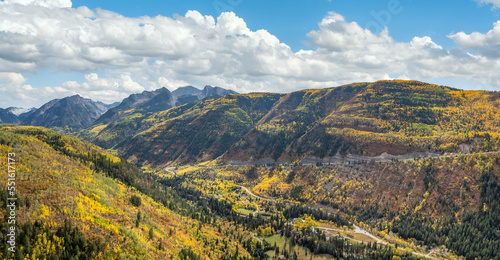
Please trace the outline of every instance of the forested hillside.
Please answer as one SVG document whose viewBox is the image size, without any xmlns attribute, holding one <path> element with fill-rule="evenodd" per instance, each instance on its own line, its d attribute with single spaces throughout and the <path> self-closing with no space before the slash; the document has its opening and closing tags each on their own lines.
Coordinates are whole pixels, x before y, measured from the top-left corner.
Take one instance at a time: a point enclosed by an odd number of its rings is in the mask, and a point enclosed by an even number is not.
<svg viewBox="0 0 500 260">
<path fill-rule="evenodd" d="M 189 204 L 173 191 L 155 182 L 151 177 L 142 173 L 130 163 L 105 153 L 98 147 L 80 141 L 74 137 L 64 136 L 43 128 L 10 126 L 2 125 L 0 131 L 1 168 L 7 170 L 7 153 L 15 153 L 17 174 L 15 191 L 17 198 L 16 220 L 17 240 L 16 252 L 12 254 L 12 259 L 118 259 L 131 257 L 137 259 L 157 259 L 175 257 L 195 259 L 228 259 L 229 255 L 236 254 L 243 258 L 250 258 L 249 253 L 232 237 L 228 237 L 220 228 L 229 224 L 207 212 L 202 219 L 191 217 L 204 209 Z M 7 177 L 0 181 L 2 206 L 0 211 L 3 216 L 7 216 L 6 198 L 11 197 L 7 192 Z M 2 232 L 0 239 L 0 258 L 7 258 L 11 255 L 7 248 L 6 233 Z M 2 230 L 6 230 L 9 225 L 6 221 L 2 221 Z M 241 230 L 235 234 L 245 236 L 245 231 Z"/>
<path fill-rule="evenodd" d="M 308 155 L 322 158 L 347 153 L 375 156 L 385 152 L 396 155 L 422 151 L 445 152 L 461 152 L 460 145 L 477 150 L 497 150 L 499 143 L 499 129 L 500 96 L 496 93 L 480 91 L 464 91 L 413 81 L 381 81 L 374 83 L 354 84 L 331 89 L 305 90 L 289 94 L 281 99 L 265 117 L 235 146 L 226 155 L 227 160 L 251 155 L 257 158 L 271 157 L 276 160 L 287 159 L 292 162 L 302 159 Z"/>
<path fill-rule="evenodd" d="M 499 149 L 500 139 L 500 96 L 497 92 L 477 91 L 466 91 L 414 81 L 380 81 L 373 83 L 361 83 L 326 89 L 306 90 L 285 94 L 253 94 L 231 95 L 216 99 L 208 99 L 149 115 L 136 113 L 126 117 L 119 123 L 104 129 L 91 129 L 100 133 L 95 142 L 117 150 L 119 154 L 135 162 L 159 164 L 201 162 L 219 158 L 222 162 L 241 161 L 292 162 L 312 158 L 326 158 L 338 155 L 354 154 L 366 156 L 377 156 L 383 154 L 401 155 L 423 152 L 443 153 L 450 152 L 494 151 Z"/>
<path fill-rule="evenodd" d="M 189 86 L 179 88 L 172 92 L 164 87 L 153 91 L 147 91 L 137 94 L 133 94 L 126 98 L 117 106 L 108 111 L 94 122 L 91 127 L 80 132 L 79 136 L 92 141 L 101 147 L 110 148 L 126 140 L 135 134 L 139 129 L 144 128 L 143 123 L 143 119 L 155 113 L 167 110 L 174 107 L 186 104 L 191 104 L 203 99 L 211 97 L 216 98 L 229 94 L 235 94 L 236 92 L 218 87 L 207 86 L 202 90 Z"/>
<path fill-rule="evenodd" d="M 255 211 L 270 212 L 267 201 L 276 201 L 311 207 L 323 213 L 330 212 L 340 212 L 384 241 L 399 248 L 410 248 L 420 253 L 423 247 L 435 258 L 453 259 L 455 254 L 470 259 L 498 259 L 500 250 L 500 154 L 496 152 L 488 154 L 479 153 L 475 154 L 390 162 L 365 162 L 338 164 L 326 166 L 302 165 L 247 166 L 201 167 L 202 172 L 213 172 L 209 174 L 199 174 L 200 170 L 195 167 L 183 166 L 178 172 L 186 182 L 209 194 L 221 194 L 236 204 L 238 212 Z M 247 187 L 252 193 L 266 199 L 260 204 L 246 198 L 241 198 L 234 191 L 226 195 L 219 187 L 236 187 L 241 185 Z M 291 216 L 284 213 L 287 218 L 296 218 L 304 215 L 299 214 Z M 305 224 L 307 226 L 321 226 L 321 224 Z M 313 220 L 322 219 L 314 215 Z"/>
<path fill-rule="evenodd" d="M 15 225 L 2 221 L 2 230 L 15 226 L 16 234 L 15 253 L 8 251 L 7 236 L 4 232 L 0 238 L 1 258 L 22 259 L 237 259 L 270 259 L 282 255 L 290 259 L 304 259 L 304 253 L 314 259 L 329 259 L 333 257 L 363 259 L 377 258 L 388 259 L 416 259 L 412 252 L 405 249 L 398 249 L 391 245 L 381 245 L 349 242 L 349 237 L 342 235 L 336 236 L 322 230 L 313 231 L 317 224 L 342 229 L 348 236 L 352 231 L 352 225 L 344 216 L 312 209 L 302 205 L 277 202 L 264 204 L 250 199 L 248 205 L 261 205 L 266 208 L 265 215 L 238 212 L 239 202 L 226 196 L 245 198 L 236 193 L 233 186 L 223 184 L 210 190 L 221 192 L 217 196 L 196 185 L 198 176 L 210 181 L 210 173 L 205 171 L 171 178 L 163 174 L 142 172 L 126 161 L 105 153 L 98 147 L 44 128 L 1 125 L 0 132 L 1 167 L 7 168 L 7 154 L 15 154 L 17 207 Z M 1 183 L 2 214 L 7 217 L 6 204 L 13 195 L 5 190 L 7 184 L 5 178 Z M 294 223 L 298 217 L 306 221 Z"/>
<path fill-rule="evenodd" d="M 140 164 L 148 164 L 161 165 L 176 160 L 180 163 L 186 163 L 203 160 L 204 161 L 219 157 L 238 141 L 270 110 L 273 105 L 282 95 L 278 94 L 258 93 L 260 94 L 236 95 L 228 95 L 221 98 L 208 98 L 198 102 L 177 107 L 145 117 L 137 116 L 133 121 L 123 122 L 124 127 L 133 124 L 141 127 L 128 138 L 116 146 L 120 154 Z M 117 129 L 111 128 L 99 134 L 114 136 Z"/>
<path fill-rule="evenodd" d="M 381 231 L 391 231 L 406 239 L 415 238 L 418 244 L 434 247 L 442 245 L 470 259 L 475 257 L 494 258 L 500 251 L 500 187 L 500 155 L 496 153 L 491 155 L 479 154 L 454 157 L 431 158 L 401 162 L 352 164 L 326 167 L 298 166 L 290 170 L 280 167 L 262 172 L 254 182 L 254 191 L 262 196 L 274 197 L 339 209 L 343 212 L 356 217 L 358 221 L 369 223 Z"/>
</svg>

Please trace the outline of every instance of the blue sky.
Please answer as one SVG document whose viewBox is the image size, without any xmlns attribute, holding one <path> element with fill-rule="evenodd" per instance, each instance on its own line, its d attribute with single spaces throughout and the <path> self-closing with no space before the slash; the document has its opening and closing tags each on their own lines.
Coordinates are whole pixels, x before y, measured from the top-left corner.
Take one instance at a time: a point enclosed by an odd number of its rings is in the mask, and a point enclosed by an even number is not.
<svg viewBox="0 0 500 260">
<path fill-rule="evenodd" d="M 263 91 L 286 92 L 306 88 L 330 87 L 353 82 L 396 78 L 413 79 L 467 89 L 500 90 L 500 76 L 493 75 L 500 67 L 500 22 L 499 0 L 382 0 L 292 0 L 288 1 L 238 0 L 139 1 L 135 0 L 114 1 L 46 0 L 33 1 L 8 0 L 0 2 L 0 15 L 6 22 L 0 22 L 0 39 L 7 43 L 0 51 L 0 107 L 15 106 L 38 106 L 52 99 L 77 94 L 108 103 L 119 100 L 133 93 L 165 86 L 171 90 L 184 85 L 193 85 L 200 88 L 207 84 L 230 88 L 240 92 Z"/>
<path fill-rule="evenodd" d="M 265 29 L 291 47 L 295 51 L 302 49 L 309 49 L 307 33 L 318 28 L 318 23 L 330 10 L 345 16 L 348 21 L 355 21 L 364 27 L 371 22 L 378 22 L 381 26 L 388 26 L 392 37 L 399 41 L 409 41 L 415 36 L 429 36 L 437 43 L 447 48 L 454 47 L 454 42 L 445 36 L 452 33 L 463 31 L 467 33 L 476 32 L 486 32 L 490 30 L 493 23 L 500 19 L 500 10 L 492 10 L 492 5 L 482 4 L 469 0 L 403 0 L 395 1 L 402 10 L 399 14 L 392 14 L 389 23 L 379 23 L 377 19 L 382 11 L 388 10 L 389 0 L 376 1 L 372 0 L 291 0 L 286 1 L 268 0 L 222 0 L 218 1 L 204 0 L 170 1 L 133 0 L 115 1 L 73 1 L 73 7 L 86 6 L 92 9 L 99 8 L 113 11 L 129 17 L 150 16 L 160 15 L 165 16 L 183 15 L 190 10 L 196 10 L 205 15 L 218 16 L 221 11 L 232 11 L 238 16 L 244 19 L 251 30 Z"/>
</svg>

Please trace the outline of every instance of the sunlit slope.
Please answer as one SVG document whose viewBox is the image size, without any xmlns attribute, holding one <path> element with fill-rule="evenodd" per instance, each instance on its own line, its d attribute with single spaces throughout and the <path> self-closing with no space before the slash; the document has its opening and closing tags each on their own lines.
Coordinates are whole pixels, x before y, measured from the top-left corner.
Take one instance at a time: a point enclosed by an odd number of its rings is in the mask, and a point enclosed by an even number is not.
<svg viewBox="0 0 500 260">
<path fill-rule="evenodd" d="M 469 152 L 473 150 L 499 150 L 500 112 L 499 93 L 482 91 L 465 91 L 413 81 L 380 81 L 375 83 L 367 83 L 353 84 L 330 89 L 306 90 L 292 93 L 282 98 L 262 120 L 225 155 L 226 161 L 233 159 L 246 160 L 250 158 L 262 158 L 269 157 L 275 160 L 284 159 L 295 161 L 309 156 L 324 157 L 347 153 L 374 156 L 387 152 L 393 155 L 427 151 L 434 152 Z"/>
<path fill-rule="evenodd" d="M 142 259 L 157 259 L 183 255 L 196 255 L 201 259 L 220 259 L 229 253 L 236 251 L 237 244 L 217 231 L 209 224 L 187 217 L 197 211 L 183 200 L 161 187 L 130 164 L 103 152 L 96 146 L 81 141 L 74 137 L 64 136 L 47 129 L 32 127 L 13 127 L 2 125 L 0 129 L 0 160 L 2 169 L 7 169 L 7 153 L 15 153 L 17 161 L 16 191 L 20 207 L 16 211 L 17 230 L 22 230 L 17 237 L 16 257 L 56 259 L 67 259 L 77 256 L 81 259 L 115 259 L 119 258 Z M 7 178 L 2 178 L 0 182 L 3 202 L 7 194 L 5 190 Z M 6 237 L 1 236 L 1 254 L 6 258 Z M 238 248 L 240 255 L 245 256 L 246 252 L 243 248 Z M 2 206 L 0 211 L 2 215 L 6 214 L 6 207 Z M 2 222 L 3 231 L 7 226 L 7 222 Z M 149 194 L 157 199 L 156 201 L 143 193 Z M 226 246 L 219 242 L 225 240 Z"/>
<path fill-rule="evenodd" d="M 415 248 L 416 245 L 425 247 L 428 253 L 433 249 L 441 251 L 444 258 L 453 258 L 438 248 L 445 246 L 449 251 L 470 259 L 497 259 L 500 255 L 500 154 L 496 152 L 420 159 L 404 161 L 338 164 L 325 166 L 305 165 L 271 166 L 235 166 L 211 168 L 218 173 L 204 176 L 195 176 L 200 171 L 187 167 L 179 172 L 189 175 L 185 180 L 199 185 L 201 190 L 213 192 L 214 188 L 208 183 L 213 182 L 233 183 L 247 187 L 250 192 L 269 201 L 293 201 L 300 205 L 304 205 L 332 212 L 340 211 L 365 228 L 372 227 L 372 233 L 390 243 L 399 244 L 401 248 Z M 251 209 L 257 207 L 245 202 L 237 205 L 244 208 Z M 190 168 L 193 174 L 189 176 Z"/>
<path fill-rule="evenodd" d="M 141 124 L 145 127 L 140 128 L 136 135 L 116 146 L 120 154 L 142 164 L 163 164 L 175 161 L 182 164 L 190 162 L 211 160 L 220 156 L 252 129 L 261 118 L 266 115 L 273 105 L 283 95 L 277 94 L 257 93 L 259 94 L 235 95 L 228 95 L 218 99 L 206 99 L 197 103 L 185 105 L 152 115 L 142 120 Z"/>
<path fill-rule="evenodd" d="M 477 91 L 466 91 L 415 81 L 381 81 L 373 83 L 360 83 L 325 89 L 304 90 L 286 94 L 257 93 L 225 96 L 220 98 L 208 98 L 193 104 L 188 104 L 152 114 L 145 114 L 137 110 L 104 128 L 91 129 L 97 136 L 93 143 L 117 150 L 119 154 L 141 164 L 162 165 L 175 162 L 180 164 L 207 161 L 219 158 L 226 163 L 233 161 L 299 161 L 310 157 L 321 158 L 350 154 L 376 156 L 386 153 L 396 155 L 411 154 L 417 152 L 430 152 L 437 153 L 452 152 L 493 151 L 499 149 L 500 131 L 500 96 L 497 92 Z"/>
</svg>

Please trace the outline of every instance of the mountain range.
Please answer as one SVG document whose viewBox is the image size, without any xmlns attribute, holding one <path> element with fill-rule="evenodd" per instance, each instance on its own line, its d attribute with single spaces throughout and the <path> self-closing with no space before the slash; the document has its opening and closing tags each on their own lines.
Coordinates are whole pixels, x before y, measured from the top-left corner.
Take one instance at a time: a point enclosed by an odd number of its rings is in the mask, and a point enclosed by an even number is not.
<svg viewBox="0 0 500 260">
<path fill-rule="evenodd" d="M 36 108 L 25 109 L 23 108 L 14 107 L 10 107 L 5 109 L 0 108 L 0 123 L 4 123 L 17 124 L 21 122 L 35 111 L 36 111 Z"/>
<path fill-rule="evenodd" d="M 217 159 L 223 163 L 266 163 L 302 161 L 323 163 L 334 162 L 349 154 L 358 155 L 358 160 L 369 160 L 373 157 L 387 155 L 413 158 L 433 153 L 453 153 L 477 151 L 488 151 L 498 149 L 500 142 L 498 119 L 500 97 L 497 92 L 477 91 L 466 91 L 414 81 L 381 81 L 373 83 L 360 83 L 325 89 L 303 90 L 287 94 L 269 93 L 260 93 L 229 95 L 219 98 L 208 98 L 200 101 L 149 114 L 134 110 L 118 121 L 108 125 L 99 125 L 89 131 L 94 133 L 93 142 L 107 149 L 113 148 L 120 155 L 140 164 L 164 165 L 174 163 L 182 164 L 208 161 Z"/>
<path fill-rule="evenodd" d="M 326 89 L 309 89 L 287 93 L 260 93 L 240 94 L 208 86 L 201 90 L 186 86 L 172 92 L 165 88 L 133 94 L 120 103 L 109 106 L 76 96 L 51 101 L 34 112 L 11 108 L 0 110 L 2 122 L 12 122 L 0 125 L 0 164 L 7 168 L 7 155 L 20 154 L 17 190 L 19 201 L 19 242 L 22 246 L 15 258 L 80 259 L 111 259 L 131 257 L 143 259 L 311 259 L 353 258 L 360 259 L 494 259 L 500 257 L 500 93 L 491 91 L 468 91 L 416 81 L 393 80 L 350 84 Z M 41 127 L 13 125 L 12 121 L 23 112 L 29 112 L 22 124 L 45 124 L 56 131 Z M 0 201 L 7 202 L 6 180 L 0 180 Z M 5 236 L 0 236 L 0 255 L 7 256 Z M 7 214 L 6 207 L 0 207 L 1 214 Z"/>
<path fill-rule="evenodd" d="M 227 163 L 267 163 L 300 161 L 328 163 L 336 161 L 348 154 L 358 155 L 361 161 L 386 153 L 392 156 L 414 156 L 434 153 L 494 150 L 499 144 L 499 128 L 496 116 L 498 112 L 498 92 L 476 91 L 467 91 L 415 81 L 379 81 L 372 83 L 357 83 L 333 88 L 304 90 L 286 94 L 276 93 L 262 93 L 240 94 L 222 88 L 207 86 L 202 90 L 189 86 L 180 88 L 172 92 L 165 88 L 130 95 L 117 105 L 107 105 L 77 96 L 53 100 L 38 109 L 27 114 L 21 124 L 48 127 L 74 133 L 106 149 L 114 149 L 121 155 L 137 163 L 161 165 L 173 163 L 191 163 L 217 159 Z M 15 115 L 7 110 L 0 110 L 2 123 L 19 123 Z"/>
<path fill-rule="evenodd" d="M 96 102 L 76 95 L 60 99 L 55 99 L 50 101 L 39 108 L 23 109 L 25 108 L 10 107 L 6 109 L 0 109 L 0 123 L 6 123 L 39 126 L 56 129 L 67 132 L 76 132 L 86 128 L 94 124 L 102 124 L 117 120 L 127 115 L 127 110 L 134 109 L 148 113 L 162 111 L 180 105 L 197 101 L 210 96 L 221 96 L 237 92 L 217 87 L 205 86 L 202 90 L 189 86 L 179 88 L 172 93 L 168 89 L 163 88 L 152 91 L 147 91 L 137 94 L 132 94 L 121 102 L 117 102 L 112 104 L 105 104 L 101 102 Z"/>
</svg>

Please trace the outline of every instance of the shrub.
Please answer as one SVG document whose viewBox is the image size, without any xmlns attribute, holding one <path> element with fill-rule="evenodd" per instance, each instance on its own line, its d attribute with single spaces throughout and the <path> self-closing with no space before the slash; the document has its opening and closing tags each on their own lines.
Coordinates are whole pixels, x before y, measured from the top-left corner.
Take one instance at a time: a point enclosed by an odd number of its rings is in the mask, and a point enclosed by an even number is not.
<svg viewBox="0 0 500 260">
<path fill-rule="evenodd" d="M 139 207 L 142 203 L 141 198 L 139 196 L 133 195 L 130 199 L 131 204 L 136 207 Z"/>
</svg>

